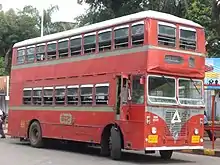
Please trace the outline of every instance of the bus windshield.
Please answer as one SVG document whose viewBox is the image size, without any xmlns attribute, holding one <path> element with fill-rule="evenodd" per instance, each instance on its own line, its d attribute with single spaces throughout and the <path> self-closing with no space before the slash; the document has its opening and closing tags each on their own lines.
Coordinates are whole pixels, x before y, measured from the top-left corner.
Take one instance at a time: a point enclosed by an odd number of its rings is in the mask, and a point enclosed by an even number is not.
<svg viewBox="0 0 220 165">
<path fill-rule="evenodd" d="M 203 84 L 201 80 L 183 79 L 179 79 L 179 100 L 180 104 L 185 105 L 204 105 L 204 102 L 202 94 L 202 90 Z"/>
<path fill-rule="evenodd" d="M 148 81 L 148 96 L 149 100 L 151 103 L 162 104 L 177 104 L 176 95 L 176 90 L 175 92 L 176 86 L 175 79 L 173 78 L 162 76 L 149 76 Z"/>
</svg>

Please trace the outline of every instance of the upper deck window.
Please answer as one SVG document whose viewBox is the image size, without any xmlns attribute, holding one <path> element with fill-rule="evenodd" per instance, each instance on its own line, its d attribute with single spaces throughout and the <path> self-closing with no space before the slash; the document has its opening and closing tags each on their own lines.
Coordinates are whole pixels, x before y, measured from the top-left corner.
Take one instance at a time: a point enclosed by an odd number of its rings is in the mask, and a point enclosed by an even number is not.
<svg viewBox="0 0 220 165">
<path fill-rule="evenodd" d="M 171 47 L 175 47 L 176 45 L 176 26 L 172 24 L 167 23 L 159 22 L 158 27 L 158 43 L 159 45 L 163 45 Z"/>
<path fill-rule="evenodd" d="M 74 36 L 76 37 L 72 37 L 70 40 L 70 46 L 71 52 L 71 56 L 76 56 L 81 54 L 81 48 L 82 36 Z"/>
<path fill-rule="evenodd" d="M 196 48 L 196 30 L 192 28 L 190 28 L 180 27 L 180 47 L 181 49 L 190 50 L 195 50 Z"/>
<path fill-rule="evenodd" d="M 25 59 L 25 48 L 20 48 L 22 49 L 18 49 L 17 54 L 17 64 L 21 64 L 24 63 Z"/>
<path fill-rule="evenodd" d="M 55 41 L 48 43 L 47 48 L 47 59 L 50 59 L 48 60 L 52 59 L 56 59 L 56 48 L 57 42 Z"/>
<path fill-rule="evenodd" d="M 144 21 L 132 24 L 132 44 L 133 46 L 142 45 L 144 41 L 144 22 L 142 22 Z"/>
<path fill-rule="evenodd" d="M 58 42 L 59 56 L 61 58 L 68 57 L 68 43 L 69 39 L 62 39 L 64 40 L 59 40 Z"/>
<path fill-rule="evenodd" d="M 41 61 L 45 60 L 45 45 L 47 44 L 44 43 L 42 44 L 40 44 L 36 46 L 36 57 L 37 61 Z"/>
<path fill-rule="evenodd" d="M 114 30 L 115 44 L 115 48 L 119 48 L 128 47 L 128 43 L 129 25 L 125 25 L 125 26 L 116 27 Z"/>
<path fill-rule="evenodd" d="M 96 32 L 92 33 L 86 34 L 84 36 L 84 52 L 87 53 L 91 53 L 95 52 L 96 48 Z"/>
<path fill-rule="evenodd" d="M 35 50 L 35 46 L 31 46 L 27 48 L 27 51 L 26 60 L 28 63 L 33 62 L 34 62 L 35 56 L 34 58 Z"/>
<path fill-rule="evenodd" d="M 98 33 L 99 39 L 99 51 L 101 51 L 110 50 L 111 48 L 112 32 L 112 30 L 110 29 L 106 29 L 108 30 L 99 31 L 99 35 Z"/>
</svg>

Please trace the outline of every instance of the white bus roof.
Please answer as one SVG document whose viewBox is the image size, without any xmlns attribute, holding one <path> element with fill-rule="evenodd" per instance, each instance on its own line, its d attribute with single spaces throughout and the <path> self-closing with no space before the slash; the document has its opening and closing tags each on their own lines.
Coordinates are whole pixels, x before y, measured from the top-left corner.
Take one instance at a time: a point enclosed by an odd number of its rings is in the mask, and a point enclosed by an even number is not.
<svg viewBox="0 0 220 165">
<path fill-rule="evenodd" d="M 204 28 L 200 25 L 190 20 L 184 19 L 170 14 L 150 10 L 146 11 L 145 11 L 117 18 L 97 23 L 78 28 L 53 34 L 26 40 L 15 44 L 14 47 L 21 47 L 31 45 L 38 44 L 43 42 L 56 40 L 69 37 L 83 33 L 91 32 L 96 30 L 105 28 L 119 24 L 121 24 L 134 21 L 141 19 L 148 18 L 156 19 L 162 21 L 166 21 L 195 27 Z"/>
</svg>

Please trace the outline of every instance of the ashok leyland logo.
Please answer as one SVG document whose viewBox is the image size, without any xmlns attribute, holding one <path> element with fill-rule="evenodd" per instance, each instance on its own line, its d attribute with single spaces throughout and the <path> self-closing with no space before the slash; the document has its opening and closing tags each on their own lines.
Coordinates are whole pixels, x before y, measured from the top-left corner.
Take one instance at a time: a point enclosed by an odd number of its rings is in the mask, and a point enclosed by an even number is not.
<svg viewBox="0 0 220 165">
<path fill-rule="evenodd" d="M 178 123 L 182 123 L 181 122 L 180 116 L 178 110 L 175 111 L 177 112 L 175 112 L 171 121 L 172 124 Z"/>
</svg>

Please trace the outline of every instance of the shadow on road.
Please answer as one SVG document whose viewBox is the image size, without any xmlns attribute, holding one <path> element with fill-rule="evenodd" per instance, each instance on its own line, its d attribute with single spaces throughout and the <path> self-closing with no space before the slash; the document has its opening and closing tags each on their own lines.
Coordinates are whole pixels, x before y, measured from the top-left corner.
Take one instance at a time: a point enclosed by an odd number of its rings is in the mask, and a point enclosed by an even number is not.
<svg viewBox="0 0 220 165">
<path fill-rule="evenodd" d="M 96 147 L 88 147 L 88 146 L 84 144 L 74 143 L 69 142 L 67 143 L 62 143 L 58 141 L 53 140 L 53 141 L 50 140 L 45 143 L 45 145 L 44 149 L 48 149 L 53 150 L 65 152 L 71 152 L 77 154 L 81 154 L 85 155 L 94 156 L 102 158 L 102 157 L 100 154 L 100 149 Z M 146 155 L 137 153 L 129 152 L 123 152 L 122 155 L 122 159 L 119 161 L 123 162 L 134 163 L 142 164 L 146 163 L 157 164 L 168 164 L 191 163 L 195 163 L 192 161 L 188 161 L 176 159 L 167 160 L 167 161 L 160 158 L 160 157 L 153 155 Z M 25 142 L 23 142 L 13 141 L 12 143 L 16 145 L 20 145 L 30 147 L 29 143 Z M 107 158 L 105 159 L 109 159 L 111 158 Z"/>
</svg>

